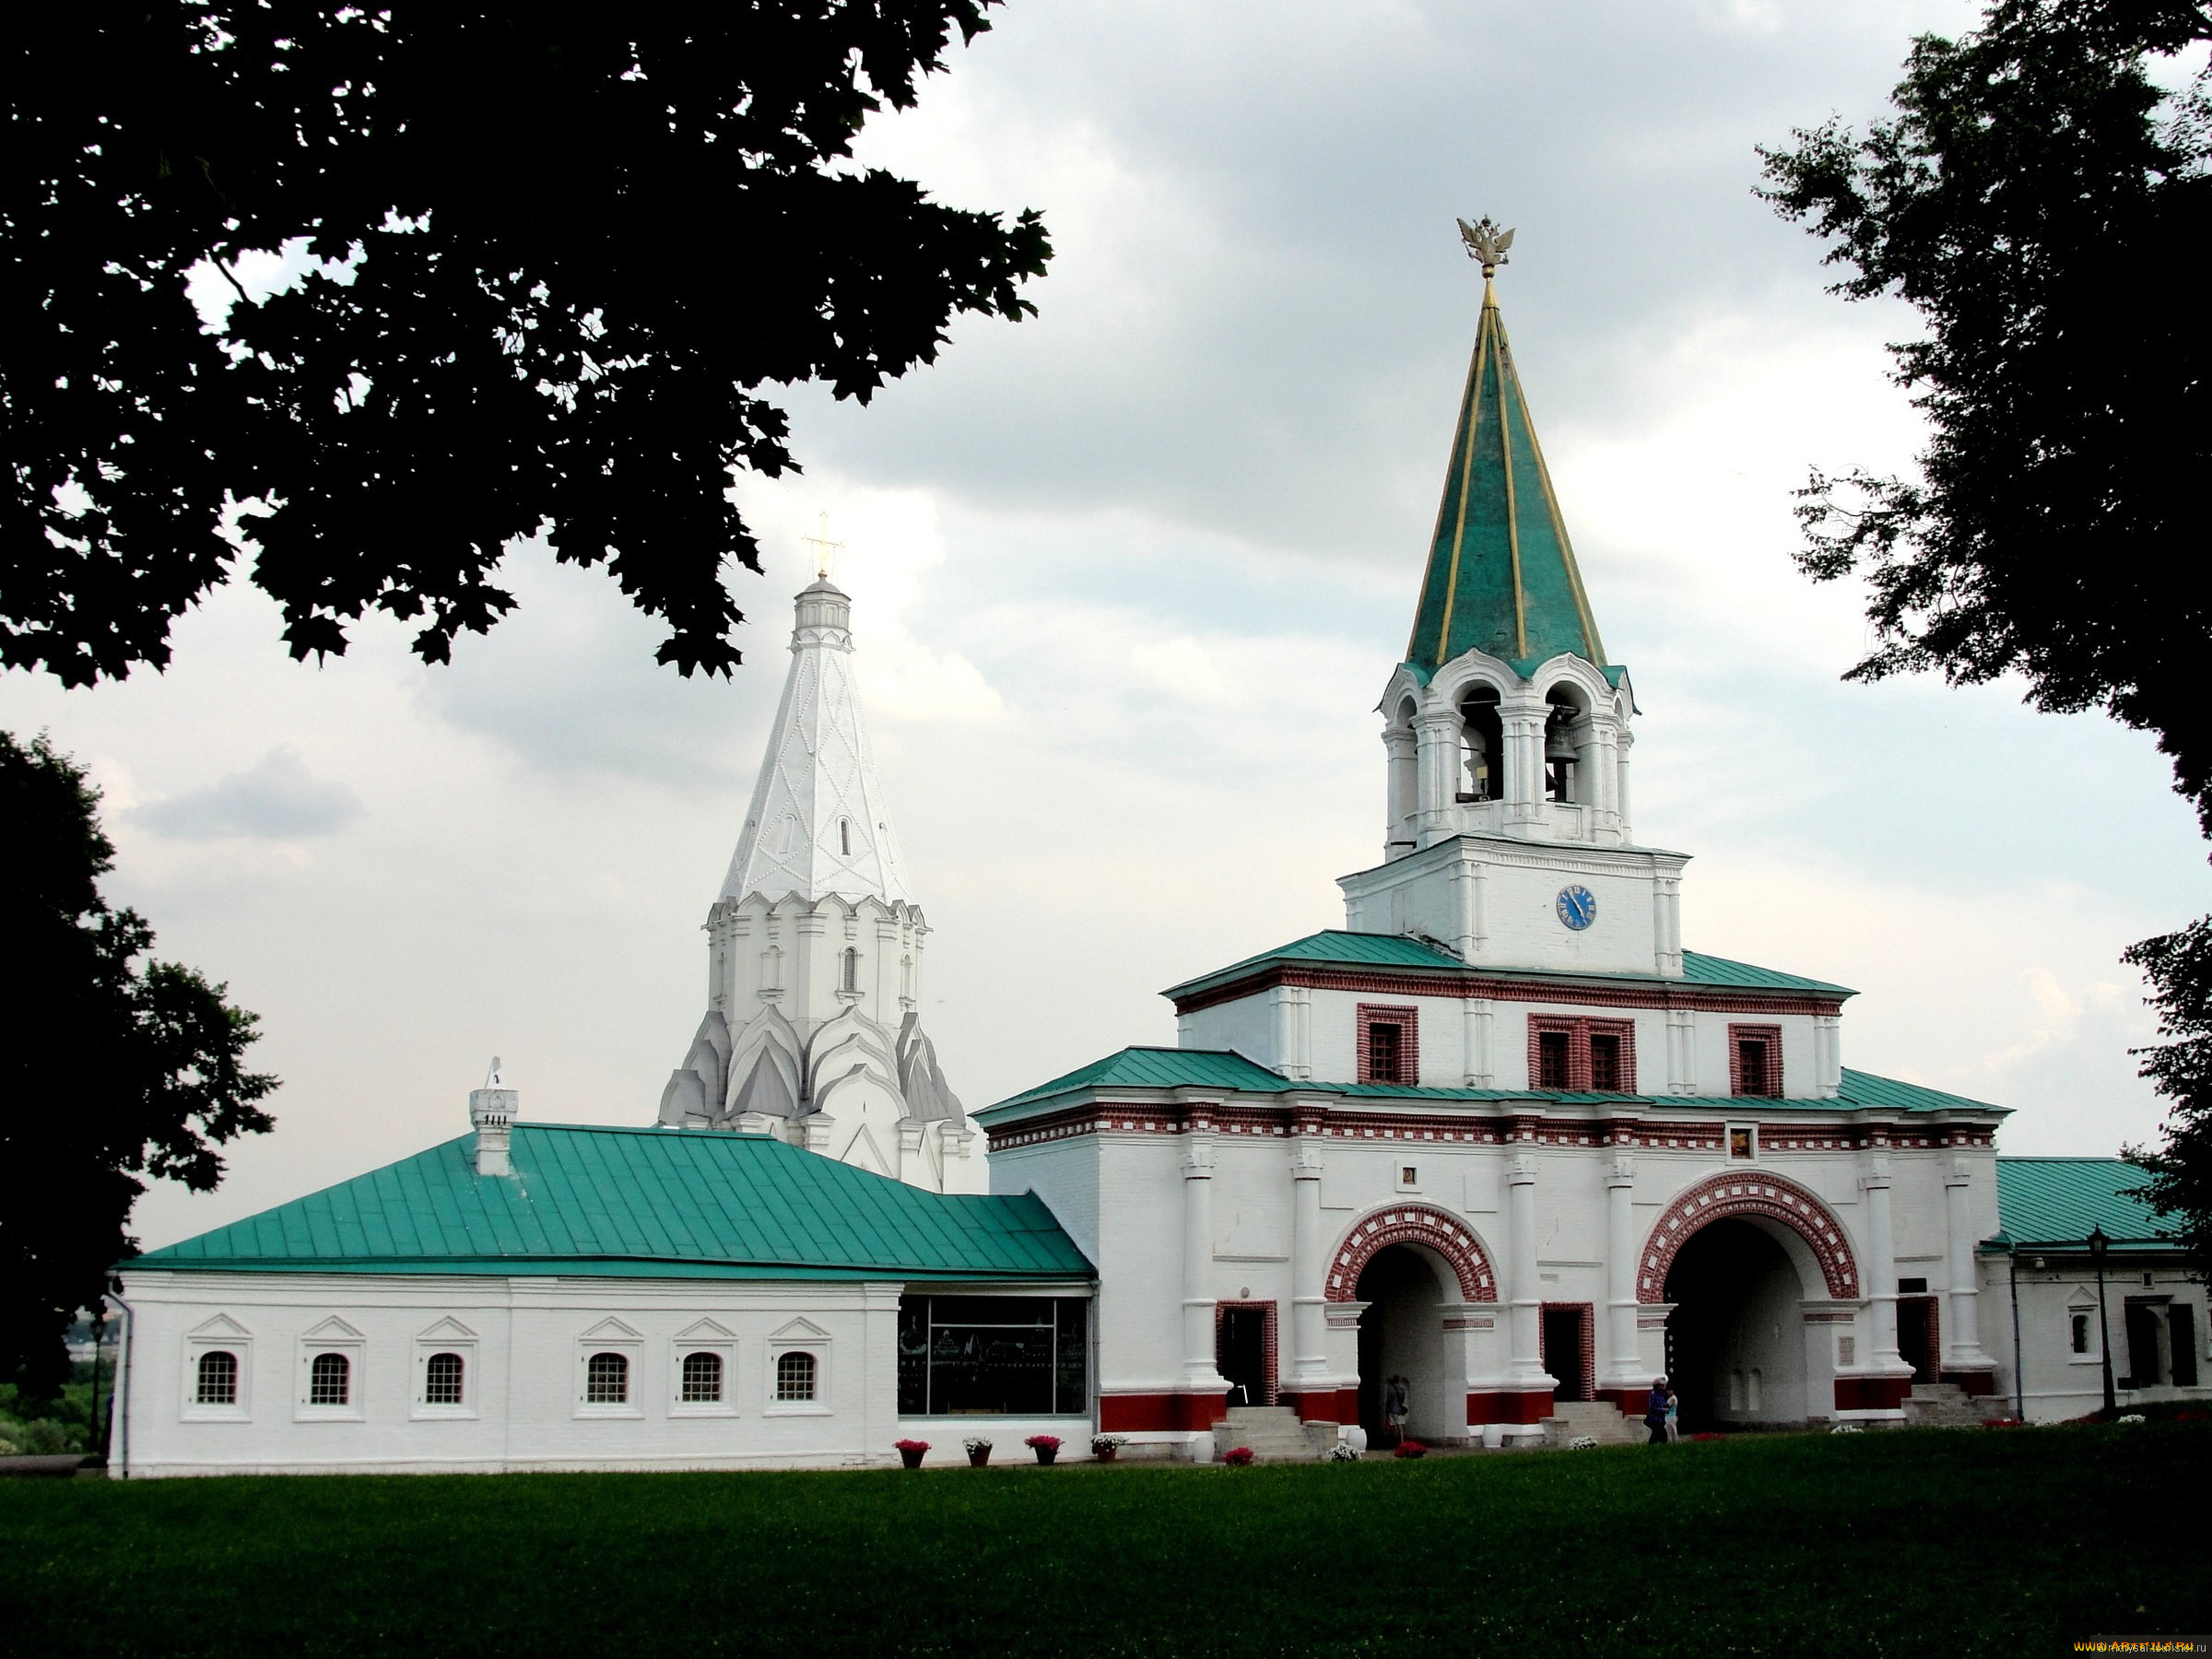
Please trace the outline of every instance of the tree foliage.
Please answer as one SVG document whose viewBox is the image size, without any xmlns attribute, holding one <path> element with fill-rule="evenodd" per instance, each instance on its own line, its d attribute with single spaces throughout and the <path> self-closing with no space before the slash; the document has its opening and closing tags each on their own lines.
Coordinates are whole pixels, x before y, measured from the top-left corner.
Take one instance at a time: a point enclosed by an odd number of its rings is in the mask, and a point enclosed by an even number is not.
<svg viewBox="0 0 2212 1659">
<path fill-rule="evenodd" d="M 727 494 L 734 466 L 774 475 L 792 465 L 783 413 L 757 388 L 816 380 L 859 400 L 938 349 L 955 312 L 1027 313 L 1017 288 L 1050 257 L 1041 220 L 944 207 L 905 179 L 851 164 L 852 141 L 871 111 L 908 104 L 951 40 L 981 32 L 991 0 L 736 0 L 722 6 L 320 5 L 293 0 L 83 0 L 16 15 L 0 47 L 9 156 L 0 192 L 0 660 L 85 683 L 167 661 L 172 619 L 229 577 L 242 539 L 295 656 L 344 651 L 347 623 L 374 610 L 421 621 L 414 649 L 441 662 L 461 630 L 484 631 L 515 603 L 493 578 L 505 545 L 544 532 L 561 561 L 605 566 L 633 602 L 668 625 L 660 658 L 688 674 L 737 664 L 727 561 L 759 569 L 757 547 Z M 293 288 L 255 303 L 241 286 L 219 330 L 206 331 L 186 288 L 194 269 L 236 282 L 241 253 L 283 251 L 322 262 Z"/>
<path fill-rule="evenodd" d="M 1865 577 L 1876 647 L 1850 674 L 1860 680 L 1933 667 L 1958 685 L 2019 672 L 2035 706 L 2062 712 L 2095 708 L 2155 736 L 2212 835 L 2212 705 L 2199 685 L 2212 633 L 2202 497 L 2212 465 L 2212 333 L 2204 321 L 2202 249 L 2212 233 L 2212 107 L 2205 71 L 2179 96 L 2160 91 L 2151 66 L 2212 37 L 2212 16 L 2201 0 L 1998 0 L 1973 35 L 1915 41 L 1888 119 L 1858 135 L 1835 121 L 1765 155 L 1768 200 L 1827 241 L 1849 298 L 1898 293 L 1920 311 L 1928 335 L 1891 348 L 1930 434 L 1913 477 L 1816 475 L 1801 495 L 1799 566 L 1817 581 Z M 2160 1148 L 2127 1150 L 2152 1175 L 2145 1193 L 2178 1227 L 2199 1275 L 2212 1274 L 2212 917 L 2133 947 L 2124 959 L 2145 972 L 2165 1041 L 2142 1053 L 2142 1072 L 2172 1104 Z"/>
<path fill-rule="evenodd" d="M 135 911 L 110 909 L 97 887 L 114 861 L 82 771 L 41 737 L 27 747 L 0 732 L 0 821 L 10 826 L 11 878 L 0 887 L 0 1376 L 19 1373 L 29 1394 L 44 1398 L 68 1376 L 63 1336 L 77 1310 L 100 1305 L 109 1267 L 135 1249 L 124 1229 L 147 1175 L 209 1191 L 224 1173 L 216 1145 L 273 1126 L 257 1103 L 276 1087 L 276 1078 L 243 1069 L 257 1018 L 228 1003 L 226 988 L 179 964 L 145 960 L 155 935 Z"/>
<path fill-rule="evenodd" d="M 1898 375 L 1928 421 L 1928 442 L 1912 477 L 1816 476 L 1802 497 L 1800 568 L 1819 582 L 1858 572 L 1869 582 L 1876 649 L 1851 672 L 1862 680 L 1931 667 L 1963 684 L 2020 672 L 2037 707 L 2069 712 L 2097 707 L 2156 737 L 2174 762 L 2177 784 L 2212 830 L 2212 707 L 2197 683 L 2212 618 L 2201 495 L 2212 455 L 2212 331 L 2205 327 L 2200 252 L 2212 220 L 2204 81 L 2178 99 L 2160 93 L 2148 62 L 2212 35 L 2212 16 L 2193 0 L 1999 0 L 1974 35 L 1916 40 L 1893 100 L 1898 114 L 1859 134 L 1834 121 L 1764 155 L 1768 200 L 1829 242 L 1845 296 L 1902 295 L 1928 323 L 1926 336 L 1894 347 Z"/>
</svg>

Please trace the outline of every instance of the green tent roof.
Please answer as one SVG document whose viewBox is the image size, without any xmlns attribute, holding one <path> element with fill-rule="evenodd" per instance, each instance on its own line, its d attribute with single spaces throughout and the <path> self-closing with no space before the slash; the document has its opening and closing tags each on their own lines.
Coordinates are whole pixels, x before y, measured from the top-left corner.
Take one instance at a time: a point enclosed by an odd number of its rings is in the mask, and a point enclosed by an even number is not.
<svg viewBox="0 0 2212 1659">
<path fill-rule="evenodd" d="M 2181 1248 L 2147 1204 L 2124 1194 L 2149 1180 L 2144 1171 L 2113 1158 L 2008 1157 L 1996 1159 L 2001 1232 L 1991 1242 L 2019 1245 L 2078 1243 L 2098 1227 L 2115 1242 L 2136 1248 Z"/>
<path fill-rule="evenodd" d="M 219 1270 L 769 1278 L 1089 1278 L 1093 1269 L 1037 1197 L 940 1195 L 762 1136 L 703 1131 L 515 1124 L 509 1178 L 476 1174 L 471 1135 L 245 1219 L 135 1258 L 128 1267 Z"/>
<path fill-rule="evenodd" d="M 1172 999 L 1228 982 L 1252 971 L 1276 962 L 1306 962 L 1352 966 L 1381 966 L 1462 974 L 1471 971 L 1454 952 L 1441 945 L 1402 935 L 1326 930 L 1249 958 L 1168 989 L 1163 994 Z M 1707 985 L 1850 996 L 1857 994 L 1848 987 L 1686 949 L 1683 973 L 1678 981 L 1651 974 L 1520 969 L 1474 970 L 1525 977 Z"/>
<path fill-rule="evenodd" d="M 1486 277 L 1482 309 L 1406 660 L 1425 675 L 1472 648 L 1510 663 L 1524 677 L 1545 660 L 1570 652 L 1602 668 L 1607 664 L 1527 408 L 1492 287 Z"/>
<path fill-rule="evenodd" d="M 1248 1094 L 1321 1092 L 1356 1099 L 1390 1100 L 1421 1103 L 1540 1101 L 1556 1104 L 1635 1104 L 1656 1108 L 1739 1112 L 1812 1112 L 1833 1113 L 1861 1110 L 2002 1112 L 2002 1107 L 1844 1067 L 1839 1097 L 1782 1100 L 1737 1097 L 1700 1097 L 1295 1081 L 1233 1052 L 1132 1046 L 984 1109 L 978 1119 L 1085 1090 L 1198 1088 Z"/>
</svg>

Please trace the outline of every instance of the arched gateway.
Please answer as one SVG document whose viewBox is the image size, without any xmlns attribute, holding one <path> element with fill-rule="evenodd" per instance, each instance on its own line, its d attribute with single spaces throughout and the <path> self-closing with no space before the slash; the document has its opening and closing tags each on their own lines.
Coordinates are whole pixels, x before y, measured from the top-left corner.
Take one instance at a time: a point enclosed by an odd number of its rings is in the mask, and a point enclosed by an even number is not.
<svg viewBox="0 0 2212 1659">
<path fill-rule="evenodd" d="M 1358 1315 L 1358 1418 L 1372 1435 L 1383 1429 L 1384 1392 L 1390 1376 L 1402 1376 L 1409 1386 L 1409 1430 L 1416 1438 L 1441 1438 L 1465 1433 L 1465 1367 L 1453 1356 L 1446 1333 L 1455 1316 L 1447 1306 L 1455 1285 L 1458 1303 L 1498 1303 L 1496 1273 L 1477 1236 L 1456 1217 L 1427 1205 L 1398 1205 L 1362 1217 L 1340 1240 L 1331 1259 L 1324 1293 L 1326 1301 L 1363 1303 Z"/>
<path fill-rule="evenodd" d="M 1639 1263 L 1637 1292 L 1641 1303 L 1667 1303 L 1665 1370 L 1680 1400 L 1683 1428 L 1777 1426 L 1806 1421 L 1831 1391 L 1831 1364 L 1823 1313 L 1808 1313 L 1805 1304 L 1855 1300 L 1860 1278 L 1844 1230 L 1830 1210 L 1806 1189 L 1771 1175 L 1709 1178 L 1671 1201 L 1652 1230 Z"/>
<path fill-rule="evenodd" d="M 1340 1241 L 1333 1257 L 1324 1291 L 1326 1301 L 1353 1301 L 1362 1272 L 1376 1254 L 1393 1244 L 1421 1245 L 1441 1256 L 1457 1277 L 1463 1301 L 1496 1302 L 1496 1277 L 1480 1242 L 1472 1230 L 1445 1212 L 1425 1205 L 1406 1205 L 1377 1211 L 1359 1221 Z"/>
</svg>

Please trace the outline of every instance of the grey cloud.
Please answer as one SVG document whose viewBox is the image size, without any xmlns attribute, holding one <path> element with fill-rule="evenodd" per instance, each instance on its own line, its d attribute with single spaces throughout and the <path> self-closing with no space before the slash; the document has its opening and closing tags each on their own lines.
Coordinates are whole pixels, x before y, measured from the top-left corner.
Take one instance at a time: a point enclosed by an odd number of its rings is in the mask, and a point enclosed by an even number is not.
<svg viewBox="0 0 2212 1659">
<path fill-rule="evenodd" d="M 342 782 L 316 777 L 295 752 L 278 747 L 251 769 L 232 774 L 206 788 L 139 806 L 129 813 L 130 819 L 165 836 L 181 840 L 251 839 L 293 841 L 333 834 L 363 815 L 366 809 L 355 792 Z"/>
</svg>

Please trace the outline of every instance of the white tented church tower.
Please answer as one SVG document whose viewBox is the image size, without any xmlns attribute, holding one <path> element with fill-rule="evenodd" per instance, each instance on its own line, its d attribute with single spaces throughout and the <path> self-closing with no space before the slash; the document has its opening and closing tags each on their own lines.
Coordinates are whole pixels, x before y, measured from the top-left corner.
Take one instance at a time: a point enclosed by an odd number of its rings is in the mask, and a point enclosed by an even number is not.
<svg viewBox="0 0 2212 1659">
<path fill-rule="evenodd" d="M 926 923 L 912 894 L 865 729 L 853 669 L 849 597 L 824 576 L 798 594 L 790 672 L 734 859 L 708 919 L 708 1007 L 687 1056 L 665 1088 L 659 1117 L 664 1125 L 772 1135 L 802 1147 L 935 1192 L 981 1191 L 984 1182 L 962 1106 L 947 1086 L 918 1015 Z"/>
</svg>

